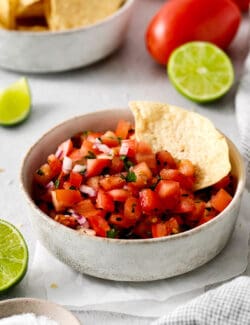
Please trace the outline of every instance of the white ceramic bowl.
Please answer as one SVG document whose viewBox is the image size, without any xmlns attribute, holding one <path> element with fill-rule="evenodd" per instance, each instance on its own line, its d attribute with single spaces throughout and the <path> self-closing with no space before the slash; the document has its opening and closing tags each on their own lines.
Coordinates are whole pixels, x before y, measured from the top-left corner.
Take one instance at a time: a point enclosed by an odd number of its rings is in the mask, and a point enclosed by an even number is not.
<svg viewBox="0 0 250 325">
<path fill-rule="evenodd" d="M 30 207 L 31 215 L 30 219 L 37 233 L 39 239 L 47 249 L 53 253 L 56 257 L 80 272 L 106 279 L 126 281 L 145 281 L 161 279 L 178 275 L 192 270 L 202 265 L 212 259 L 223 249 L 231 235 L 237 218 L 245 182 L 245 172 L 242 157 L 232 142 L 228 140 L 230 151 L 230 157 L 232 165 L 232 172 L 238 181 L 234 198 L 227 208 L 214 219 L 194 229 L 174 235 L 160 238 L 127 240 L 105 238 L 83 235 L 54 221 L 37 208 L 31 197 L 32 175 L 46 159 L 49 154 L 55 151 L 57 145 L 74 134 L 84 130 L 95 130 L 100 131 L 114 128 L 118 120 L 122 118 L 132 120 L 132 115 L 128 109 L 100 111 L 73 118 L 53 128 L 32 146 L 24 159 L 21 171 L 21 184 Z"/>
<path fill-rule="evenodd" d="M 11 299 L 0 301 L 0 319 L 8 317 L 15 315 L 23 314 L 27 314 L 31 313 L 37 316 L 45 316 L 50 319 L 55 321 L 61 325 L 80 325 L 80 323 L 72 313 L 60 305 L 43 300 L 30 298 L 18 298 L 14 299 Z"/>
<path fill-rule="evenodd" d="M 85 66 L 95 62 L 109 55 L 120 46 L 125 37 L 129 21 L 133 8 L 134 0 L 127 0 L 123 6 L 112 15 L 100 22 L 89 26 L 65 31 L 51 32 L 40 32 L 12 31 L 0 29 L 0 66 L 6 69 L 23 72 L 42 73 L 63 71 Z"/>
</svg>

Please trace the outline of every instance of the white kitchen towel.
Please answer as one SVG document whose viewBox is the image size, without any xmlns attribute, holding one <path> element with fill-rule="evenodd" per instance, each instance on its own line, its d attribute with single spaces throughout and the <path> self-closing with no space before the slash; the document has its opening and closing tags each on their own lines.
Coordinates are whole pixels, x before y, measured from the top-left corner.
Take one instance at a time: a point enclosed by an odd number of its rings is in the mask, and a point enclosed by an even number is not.
<svg viewBox="0 0 250 325">
<path fill-rule="evenodd" d="M 246 63 L 244 72 L 240 82 L 236 96 L 235 105 L 236 117 L 240 136 L 241 148 L 242 153 L 244 156 L 246 164 L 247 177 L 246 186 L 247 189 L 250 190 L 250 55 L 249 53 Z"/>
<path fill-rule="evenodd" d="M 152 323 L 152 325 L 192 325 L 196 324 L 209 325 L 211 324 L 216 325 L 250 325 L 250 278 L 241 276 L 234 280 L 215 289 L 209 291 L 199 297 L 194 299 L 188 303 L 177 308 L 171 313 L 163 317 Z"/>
</svg>

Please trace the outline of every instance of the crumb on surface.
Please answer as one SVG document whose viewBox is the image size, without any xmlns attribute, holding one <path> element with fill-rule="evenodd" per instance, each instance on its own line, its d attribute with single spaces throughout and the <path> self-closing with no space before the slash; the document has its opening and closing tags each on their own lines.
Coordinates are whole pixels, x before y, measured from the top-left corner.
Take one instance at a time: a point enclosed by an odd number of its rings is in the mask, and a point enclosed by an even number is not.
<svg viewBox="0 0 250 325">
<path fill-rule="evenodd" d="M 54 289 L 58 288 L 58 285 L 55 283 L 51 283 L 50 286 L 50 288 Z"/>
</svg>

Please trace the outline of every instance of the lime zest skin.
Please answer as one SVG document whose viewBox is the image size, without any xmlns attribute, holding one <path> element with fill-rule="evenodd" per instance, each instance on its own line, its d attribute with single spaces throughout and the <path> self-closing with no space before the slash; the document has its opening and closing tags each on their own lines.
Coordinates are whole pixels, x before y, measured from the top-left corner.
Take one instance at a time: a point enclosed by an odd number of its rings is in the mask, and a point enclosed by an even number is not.
<svg viewBox="0 0 250 325">
<path fill-rule="evenodd" d="M 23 122 L 23 121 L 27 119 L 30 114 L 31 110 L 31 94 L 29 85 L 28 80 L 24 77 L 23 77 L 17 81 L 6 88 L 0 91 L 0 124 L 4 126 L 13 126 Z"/>
<path fill-rule="evenodd" d="M 0 295 L 3 294 L 21 281 L 27 272 L 29 255 L 27 245 L 21 233 L 15 226 L 4 220 L 0 219 Z"/>
<path fill-rule="evenodd" d="M 169 59 L 167 67 L 167 71 L 170 81 L 179 92 L 188 98 L 196 102 L 203 103 L 211 102 L 220 98 L 228 92 L 234 81 L 234 70 L 230 59 L 227 54 L 215 45 L 208 42 L 200 42 L 190 42 L 183 45 L 174 50 Z"/>
</svg>

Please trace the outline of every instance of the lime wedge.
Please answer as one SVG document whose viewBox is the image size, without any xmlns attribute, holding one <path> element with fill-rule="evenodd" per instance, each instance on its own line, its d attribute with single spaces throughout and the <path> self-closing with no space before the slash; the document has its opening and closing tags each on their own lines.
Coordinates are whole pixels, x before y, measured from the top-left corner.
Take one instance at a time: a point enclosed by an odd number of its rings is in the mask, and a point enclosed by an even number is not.
<svg viewBox="0 0 250 325">
<path fill-rule="evenodd" d="M 179 92 L 190 99 L 197 102 L 204 103 L 212 101 L 217 99 L 224 95 L 229 90 L 233 83 L 234 79 L 234 72 L 232 64 L 228 56 L 219 47 L 207 42 L 200 42 L 189 42 L 179 47 L 173 51 L 169 59 L 167 69 L 168 75 L 170 80 Z"/>
<path fill-rule="evenodd" d="M 0 124 L 7 126 L 11 126 L 20 123 L 25 120 L 28 116 L 30 112 L 31 108 L 31 99 L 29 87 L 28 82 L 26 78 L 22 78 L 11 85 L 7 88 L 0 91 Z"/>
<path fill-rule="evenodd" d="M 28 259 L 28 249 L 24 239 L 20 232 L 11 224 L 5 221 L 0 219 L 0 295 L 6 291 L 22 280 L 27 271 Z"/>
</svg>

